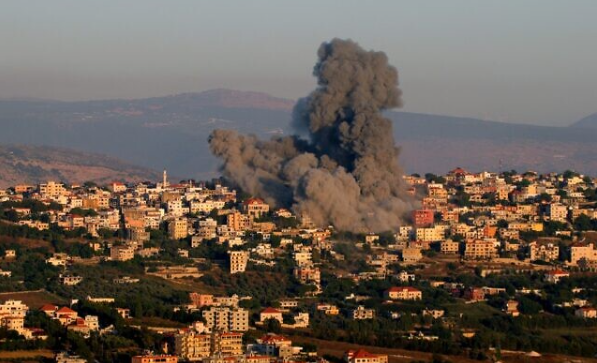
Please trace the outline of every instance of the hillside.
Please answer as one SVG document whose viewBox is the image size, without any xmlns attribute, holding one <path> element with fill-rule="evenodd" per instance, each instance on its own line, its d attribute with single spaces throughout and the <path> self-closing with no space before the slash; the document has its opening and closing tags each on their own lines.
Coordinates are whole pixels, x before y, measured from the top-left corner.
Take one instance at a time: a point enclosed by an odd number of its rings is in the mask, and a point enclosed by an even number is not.
<svg viewBox="0 0 597 363">
<path fill-rule="evenodd" d="M 290 123 L 293 101 L 272 97 L 262 93 L 225 90 L 201 92 L 134 100 L 115 100 L 76 102 L 62 102 L 43 100 L 0 100 L 0 143 L 10 143 L 66 147 L 108 155 L 156 170 L 166 168 L 173 174 L 187 177 L 208 178 L 217 175 L 218 161 L 210 154 L 207 144 L 207 137 L 214 128 L 227 128 L 264 137 L 292 132 Z M 387 112 L 388 116 L 393 120 L 395 137 L 402 148 L 401 160 L 408 172 L 430 172 L 443 173 L 458 165 L 471 170 L 500 169 L 535 170 L 539 172 L 562 171 L 570 168 L 581 172 L 597 175 L 597 159 L 593 158 L 597 151 L 597 128 L 569 127 L 550 127 L 494 122 L 475 119 L 401 112 Z"/>
<path fill-rule="evenodd" d="M 594 113 L 582 119 L 571 125 L 571 127 L 580 128 L 597 128 L 597 113 Z"/>
<path fill-rule="evenodd" d="M 115 180 L 158 180 L 160 174 L 145 168 L 138 167 L 114 158 L 103 155 L 87 153 L 60 148 L 35 146 L 10 145 L 12 146 L 0 146 L 0 187 L 4 188 L 19 183 L 38 183 L 50 180 L 63 181 L 69 183 L 81 183 L 87 181 L 93 181 L 101 183 L 105 183 Z"/>
</svg>

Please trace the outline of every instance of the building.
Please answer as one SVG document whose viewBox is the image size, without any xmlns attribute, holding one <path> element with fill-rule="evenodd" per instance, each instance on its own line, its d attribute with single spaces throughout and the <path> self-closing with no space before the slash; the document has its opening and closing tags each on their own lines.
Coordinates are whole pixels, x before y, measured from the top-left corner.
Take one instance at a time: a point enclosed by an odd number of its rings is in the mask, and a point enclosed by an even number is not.
<svg viewBox="0 0 597 363">
<path fill-rule="evenodd" d="M 456 241 L 454 241 L 450 239 L 446 239 L 440 243 L 440 250 L 442 254 L 457 254 L 459 253 L 459 249 L 460 243 Z"/>
<path fill-rule="evenodd" d="M 66 189 L 62 183 L 57 183 L 53 181 L 49 181 L 39 185 L 39 192 L 42 198 L 46 198 L 55 199 L 60 197 L 66 194 Z"/>
<path fill-rule="evenodd" d="M 485 298 L 485 292 L 483 288 L 482 288 L 473 287 L 465 289 L 463 298 L 468 301 L 473 302 L 483 301 Z"/>
<path fill-rule="evenodd" d="M 515 300 L 509 300 L 505 303 L 504 312 L 507 314 L 513 316 L 511 317 L 516 317 L 520 315 L 518 308 L 519 303 Z"/>
<path fill-rule="evenodd" d="M 597 319 L 597 309 L 593 307 L 582 307 L 575 310 L 575 316 L 578 317 L 588 319 Z"/>
<path fill-rule="evenodd" d="M 187 331 L 175 335 L 174 340 L 174 353 L 179 357 L 185 360 L 196 361 L 209 357 L 211 353 L 211 336 L 206 334 L 198 334 L 192 331 Z"/>
<path fill-rule="evenodd" d="M 127 261 L 133 259 L 135 254 L 135 249 L 131 246 L 112 246 L 110 249 L 110 256 L 111 260 L 116 261 Z"/>
<path fill-rule="evenodd" d="M 294 268 L 293 273 L 294 277 L 299 281 L 304 284 L 312 283 L 316 285 L 320 285 L 321 277 L 320 268 L 313 266 L 300 266 Z"/>
<path fill-rule="evenodd" d="M 252 224 L 252 220 L 250 216 L 241 213 L 237 211 L 238 212 L 231 213 L 227 215 L 227 225 L 231 230 L 238 231 L 242 231 L 250 229 Z"/>
<path fill-rule="evenodd" d="M 281 325 L 283 322 L 283 316 L 282 311 L 279 310 L 271 307 L 269 307 L 265 309 L 260 313 L 260 322 L 265 323 L 267 320 L 272 319 L 278 320 Z"/>
<path fill-rule="evenodd" d="M 367 320 L 374 319 L 375 315 L 375 311 L 372 309 L 368 309 L 361 305 L 360 304 L 357 308 L 352 311 L 352 318 L 355 320 Z"/>
<path fill-rule="evenodd" d="M 414 210 L 412 213 L 412 219 L 414 227 L 417 228 L 431 227 L 434 223 L 434 211 L 427 209 L 422 209 L 418 210 Z"/>
<path fill-rule="evenodd" d="M 433 227 L 421 228 L 416 228 L 415 235 L 416 233 L 416 239 L 421 241 L 430 242 L 438 242 L 444 240 L 445 236 L 445 227 L 438 225 Z"/>
<path fill-rule="evenodd" d="M 79 276 L 65 275 L 60 274 L 59 277 L 61 283 L 68 286 L 73 286 L 78 284 L 83 281 L 83 277 Z"/>
<path fill-rule="evenodd" d="M 249 251 L 229 251 L 230 271 L 231 274 L 242 272 L 245 272 L 249 258 Z"/>
<path fill-rule="evenodd" d="M 136 356 L 132 357 L 131 363 L 178 363 L 178 357 L 170 355 L 146 355 L 144 356 Z"/>
<path fill-rule="evenodd" d="M 7 300 L 2 304 L 0 306 L 0 316 L 8 316 L 25 317 L 29 309 L 27 305 L 23 304 L 20 300 Z"/>
<path fill-rule="evenodd" d="M 423 257 L 422 253 L 420 248 L 407 247 L 409 248 L 404 248 L 402 251 L 402 258 L 405 263 L 415 263 L 421 260 Z"/>
<path fill-rule="evenodd" d="M 416 288 L 408 286 L 403 287 L 392 287 L 385 291 L 384 295 L 387 299 L 394 300 L 418 300 L 422 299 L 422 291 Z"/>
<path fill-rule="evenodd" d="M 243 204 L 243 208 L 245 213 L 252 218 L 258 218 L 265 214 L 269 213 L 269 205 L 262 200 L 258 198 L 251 198 L 246 200 Z"/>
<path fill-rule="evenodd" d="M 249 327 L 249 314 L 248 310 L 240 308 L 218 307 L 211 307 L 211 308 L 202 312 L 202 315 L 205 320 L 207 327 L 213 330 L 218 330 L 224 332 L 232 331 L 233 332 L 241 332 L 248 331 Z"/>
<path fill-rule="evenodd" d="M 168 233 L 170 238 L 176 240 L 186 238 L 188 235 L 188 222 L 186 218 L 177 218 L 168 222 Z"/>
<path fill-rule="evenodd" d="M 566 221 L 568 214 L 568 209 L 566 206 L 559 203 L 552 203 L 547 206 L 547 214 L 549 217 L 550 221 L 566 222 Z"/>
<path fill-rule="evenodd" d="M 597 261 L 597 251 L 594 247 L 593 243 L 585 244 L 575 243 L 570 248 L 570 263 L 577 266 L 580 260 L 591 261 Z"/>
<path fill-rule="evenodd" d="M 539 244 L 536 242 L 531 242 L 529 245 L 530 260 L 535 261 L 539 260 L 542 261 L 549 262 L 558 260 L 559 256 L 559 246 L 552 244 L 554 243 L 543 244 Z"/>
<path fill-rule="evenodd" d="M 496 246 L 493 241 L 485 240 L 474 240 L 465 244 L 464 259 L 488 260 L 498 257 L 498 251 Z"/>
<path fill-rule="evenodd" d="M 188 294 L 191 301 L 191 304 L 196 308 L 201 308 L 205 306 L 210 306 L 214 305 L 214 296 L 210 294 L 200 294 L 193 292 Z"/>
<path fill-rule="evenodd" d="M 567 272 L 562 270 L 556 270 L 551 270 L 546 272 L 545 275 L 545 281 L 551 283 L 555 283 L 553 284 L 559 283 L 562 278 L 566 278 L 570 276 L 571 275 Z"/>
<path fill-rule="evenodd" d="M 344 361 L 347 363 L 388 363 L 388 356 L 381 354 L 373 354 L 361 349 L 356 351 L 350 350 L 344 353 Z"/>
</svg>

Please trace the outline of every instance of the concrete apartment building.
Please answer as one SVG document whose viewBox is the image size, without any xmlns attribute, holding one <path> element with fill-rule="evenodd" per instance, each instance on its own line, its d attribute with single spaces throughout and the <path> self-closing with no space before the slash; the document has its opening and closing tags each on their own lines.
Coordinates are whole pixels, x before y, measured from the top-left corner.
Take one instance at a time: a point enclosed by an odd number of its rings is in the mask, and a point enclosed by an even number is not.
<svg viewBox="0 0 597 363">
<path fill-rule="evenodd" d="M 62 183 L 57 183 L 53 181 L 49 181 L 46 183 L 39 184 L 39 192 L 42 198 L 58 198 L 66 194 L 66 189 Z"/>
<path fill-rule="evenodd" d="M 110 249 L 110 256 L 111 260 L 116 261 L 126 261 L 130 260 L 134 258 L 135 249 L 133 247 L 129 246 L 112 246 Z"/>
<path fill-rule="evenodd" d="M 186 238 L 188 235 L 188 220 L 185 218 L 177 218 L 168 222 L 168 233 L 170 238 L 175 240 Z"/>
<path fill-rule="evenodd" d="M 232 331 L 233 332 L 243 332 L 249 330 L 249 314 L 248 310 L 240 308 L 218 307 L 211 307 L 211 308 L 202 312 L 202 315 L 206 322 L 206 326 L 214 330 L 218 330 L 224 332 Z"/>
<path fill-rule="evenodd" d="M 560 251 L 558 246 L 552 243 L 544 244 L 540 244 L 536 242 L 531 242 L 529 245 L 530 260 L 533 261 L 539 260 L 549 262 L 558 260 Z"/>
<path fill-rule="evenodd" d="M 465 246 L 464 258 L 467 259 L 485 260 L 489 260 L 498 257 L 498 251 L 493 241 L 479 240 L 474 240 L 476 241 L 467 242 Z"/>
<path fill-rule="evenodd" d="M 587 261 L 597 261 L 597 251 L 592 243 L 584 245 L 585 244 L 576 243 L 570 247 L 570 264 L 574 265 L 578 265 L 579 261 L 583 259 Z"/>
<path fill-rule="evenodd" d="M 230 271 L 231 274 L 245 272 L 249 258 L 249 251 L 229 251 Z"/>
<path fill-rule="evenodd" d="M 552 203 L 547 206 L 547 214 L 549 217 L 550 221 L 566 222 L 566 221 L 568 214 L 568 207 L 559 203 Z"/>
<path fill-rule="evenodd" d="M 450 240 L 452 239 L 448 239 L 443 241 L 440 243 L 440 250 L 442 254 L 456 254 L 460 251 L 459 250 L 460 243 L 456 241 Z"/>
</svg>

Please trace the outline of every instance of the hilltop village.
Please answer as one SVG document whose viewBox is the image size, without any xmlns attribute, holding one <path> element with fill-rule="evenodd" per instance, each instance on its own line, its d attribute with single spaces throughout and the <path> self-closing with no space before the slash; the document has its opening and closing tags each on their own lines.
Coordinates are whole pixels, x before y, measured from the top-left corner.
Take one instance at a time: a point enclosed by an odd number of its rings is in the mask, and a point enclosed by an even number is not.
<svg viewBox="0 0 597 363">
<path fill-rule="evenodd" d="M 404 221 L 398 231 L 347 233 L 328 226 L 315 226 L 306 215 L 295 215 L 291 210 L 274 208 L 258 198 L 229 187 L 219 181 L 170 184 L 165 171 L 161 183 L 125 183 L 70 185 L 51 181 L 37 185 L 16 185 L 0 193 L 0 348 L 34 361 L 77 362 L 166 362 L 199 361 L 211 363 L 336 362 L 357 363 L 477 361 L 526 359 L 566 356 L 594 357 L 597 352 L 597 179 L 570 171 L 560 174 L 469 172 L 458 168 L 445 175 L 411 175 L 403 177 L 419 206 L 406 216 L 395 216 Z"/>
</svg>

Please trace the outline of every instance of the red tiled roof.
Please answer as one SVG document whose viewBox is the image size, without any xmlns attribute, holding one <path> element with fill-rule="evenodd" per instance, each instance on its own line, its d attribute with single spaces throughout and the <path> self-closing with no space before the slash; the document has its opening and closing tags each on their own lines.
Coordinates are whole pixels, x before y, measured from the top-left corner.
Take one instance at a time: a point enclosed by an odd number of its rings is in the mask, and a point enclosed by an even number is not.
<svg viewBox="0 0 597 363">
<path fill-rule="evenodd" d="M 258 198 L 248 198 L 244 203 L 245 205 L 256 204 L 265 204 L 265 203 L 262 199 Z"/>
<path fill-rule="evenodd" d="M 59 313 L 66 313 L 71 314 L 75 313 L 76 315 L 76 311 L 73 310 L 67 307 L 63 307 L 61 308 L 56 312 Z"/>
<path fill-rule="evenodd" d="M 43 305 L 40 309 L 42 311 L 55 311 L 59 308 L 57 306 L 50 304 L 45 304 L 47 305 Z"/>
<path fill-rule="evenodd" d="M 269 307 L 265 309 L 260 313 L 272 314 L 275 313 L 281 313 L 281 311 L 271 307 Z"/>
</svg>

